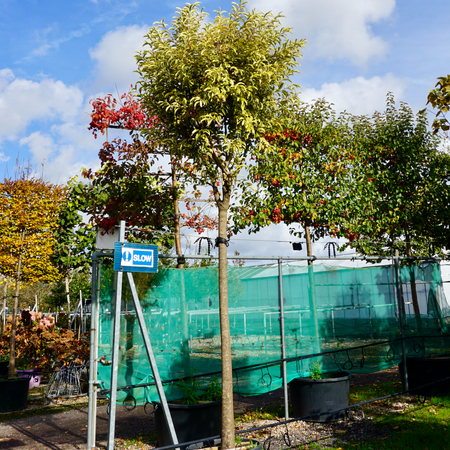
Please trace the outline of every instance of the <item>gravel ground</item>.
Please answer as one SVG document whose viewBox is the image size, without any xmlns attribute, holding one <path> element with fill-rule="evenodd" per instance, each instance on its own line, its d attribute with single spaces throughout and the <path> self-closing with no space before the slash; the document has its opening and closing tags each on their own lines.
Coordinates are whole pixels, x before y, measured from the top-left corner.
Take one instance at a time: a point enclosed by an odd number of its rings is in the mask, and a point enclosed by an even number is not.
<svg viewBox="0 0 450 450">
<path fill-rule="evenodd" d="M 326 424 L 298 421 L 287 424 L 281 424 L 276 420 L 253 420 L 249 414 L 249 422 L 241 422 L 236 425 L 236 430 L 245 430 L 270 425 L 277 425 L 263 430 L 253 431 L 242 435 L 257 440 L 263 444 L 265 449 L 282 449 L 318 443 L 323 447 L 337 446 L 342 442 L 365 439 L 383 439 L 389 435 L 389 430 L 373 425 L 368 407 L 365 414 L 359 409 L 352 419 Z M 87 411 L 86 398 L 80 398 L 80 407 L 67 411 L 51 415 L 37 416 L 0 422 L 0 449 L 37 449 L 65 450 L 86 448 L 87 424 Z M 115 434 L 115 449 L 146 450 L 154 448 L 153 444 L 143 444 L 141 439 L 134 440 L 138 435 L 155 433 L 154 416 L 146 414 L 143 407 L 137 407 L 132 412 L 118 406 L 117 410 Z M 283 391 L 279 390 L 268 394 L 246 398 L 235 396 L 235 412 L 254 411 L 272 405 L 283 405 Z M 393 369 L 373 374 L 352 376 L 351 386 L 360 386 L 399 379 L 398 370 Z M 108 429 L 108 417 L 105 404 L 99 406 L 97 418 L 97 448 L 102 449 L 106 448 Z M 400 400 L 378 407 L 386 409 L 393 408 L 398 411 L 407 408 L 409 404 Z M 38 401 L 29 405 L 28 409 L 41 407 Z M 0 414 L 1 419 L 8 414 Z"/>
</svg>

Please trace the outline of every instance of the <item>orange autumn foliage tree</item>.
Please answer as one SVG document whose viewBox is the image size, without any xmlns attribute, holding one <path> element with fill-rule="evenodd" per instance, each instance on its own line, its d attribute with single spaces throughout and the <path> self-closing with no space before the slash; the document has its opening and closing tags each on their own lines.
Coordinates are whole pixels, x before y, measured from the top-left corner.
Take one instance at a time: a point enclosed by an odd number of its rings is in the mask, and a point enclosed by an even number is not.
<svg viewBox="0 0 450 450">
<path fill-rule="evenodd" d="M 15 286 L 14 302 L 12 318 L 12 327 L 10 339 L 9 377 L 13 377 L 15 373 L 15 361 L 16 313 L 18 306 L 21 283 L 34 283 L 38 281 L 54 282 L 58 280 L 60 276 L 50 259 L 55 241 L 54 232 L 58 224 L 57 220 L 59 209 L 65 198 L 65 191 L 64 187 L 47 182 L 33 174 L 31 166 L 18 167 L 14 177 L 6 178 L 0 184 L 0 268 L 1 274 L 14 280 Z"/>
<path fill-rule="evenodd" d="M 78 339 L 74 333 L 70 330 L 60 327 L 54 317 L 49 315 L 45 315 L 41 312 L 30 311 L 25 309 L 20 312 L 17 316 L 16 325 L 16 356 L 20 362 L 18 366 L 22 369 L 30 369 L 39 368 L 45 371 L 49 371 L 53 369 L 55 363 L 68 362 L 72 362 L 78 366 L 89 359 L 89 340 L 84 338 Z M 9 342 L 12 325 L 12 318 L 9 316 L 4 333 L 0 338 L 0 358 L 9 353 Z"/>
</svg>

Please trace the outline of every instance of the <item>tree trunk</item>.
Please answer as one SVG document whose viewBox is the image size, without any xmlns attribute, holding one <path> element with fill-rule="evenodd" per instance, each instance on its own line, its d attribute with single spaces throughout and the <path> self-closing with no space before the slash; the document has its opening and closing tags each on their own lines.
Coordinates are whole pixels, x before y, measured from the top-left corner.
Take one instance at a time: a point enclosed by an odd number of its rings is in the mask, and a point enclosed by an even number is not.
<svg viewBox="0 0 450 450">
<path fill-rule="evenodd" d="M 180 304 L 181 322 L 182 342 L 181 351 L 183 363 L 183 367 L 184 375 L 187 376 L 191 375 L 191 371 L 189 353 L 189 332 L 187 316 L 187 309 L 184 276 L 184 272 L 180 272 Z M 182 255 L 181 240 L 181 236 L 180 216 L 177 191 L 176 161 L 172 160 L 171 164 L 172 176 L 174 210 L 175 246 L 176 253 L 178 256 Z M 177 269 L 184 269 L 184 263 L 177 261 Z"/>
<path fill-rule="evenodd" d="M 309 288 L 308 295 L 309 293 L 309 302 L 311 319 L 311 323 L 313 330 L 313 352 L 316 353 L 320 352 L 319 328 L 318 324 L 317 311 L 315 289 L 315 283 L 313 265 L 313 260 L 308 260 L 308 266 Z M 310 231 L 308 226 L 304 225 L 305 235 L 307 250 L 307 256 L 311 257 L 313 256 L 312 249 L 312 245 Z"/>
<path fill-rule="evenodd" d="M 15 377 L 16 374 L 15 363 L 16 343 L 17 315 L 18 302 L 20 290 L 21 271 L 22 265 L 22 253 L 20 253 L 19 256 L 16 275 L 15 286 L 15 290 L 13 306 L 12 321 L 11 327 L 10 346 L 8 377 L 11 378 Z M 21 237 L 21 242 L 23 242 L 25 234 L 23 231 Z"/>
<path fill-rule="evenodd" d="M 235 448 L 235 439 L 233 399 L 233 381 L 232 368 L 231 345 L 228 307 L 227 250 L 227 245 L 223 242 L 219 242 L 219 303 L 221 346 L 222 370 L 222 441 L 221 446 L 222 450 L 232 449 Z M 219 226 L 218 233 L 219 237 L 226 241 L 227 235 L 227 219 L 229 203 L 229 198 L 219 203 L 218 207 L 219 211 Z"/>
<path fill-rule="evenodd" d="M 309 226 L 304 225 L 305 235 L 306 244 L 307 248 L 307 255 L 308 257 L 312 257 L 313 256 L 312 249 L 311 235 L 310 234 Z M 313 261 L 308 260 L 308 266 L 313 265 Z"/>
<path fill-rule="evenodd" d="M 7 300 L 7 296 L 8 280 L 9 279 L 5 278 L 4 292 L 3 301 L 3 310 L 1 326 L 1 335 L 3 335 L 6 321 L 6 314 Z"/>
<path fill-rule="evenodd" d="M 176 192 L 177 184 L 176 167 L 176 163 L 173 159 L 171 163 L 172 179 L 173 194 L 174 210 L 174 214 L 175 218 L 174 220 L 175 244 L 176 254 L 181 256 L 182 252 L 181 246 L 180 227 L 180 215 L 178 201 L 177 190 Z M 184 268 L 184 264 L 178 263 L 177 261 L 177 268 Z"/>
<path fill-rule="evenodd" d="M 420 335 L 423 332 L 420 311 L 420 305 L 419 307 L 417 292 L 415 276 L 415 266 L 411 260 L 408 264 L 408 268 L 410 275 L 410 280 L 411 294 L 414 312 L 417 328 Z M 408 257 L 412 257 L 412 251 L 411 246 L 410 239 L 408 234 L 406 234 L 406 248 Z"/>
</svg>

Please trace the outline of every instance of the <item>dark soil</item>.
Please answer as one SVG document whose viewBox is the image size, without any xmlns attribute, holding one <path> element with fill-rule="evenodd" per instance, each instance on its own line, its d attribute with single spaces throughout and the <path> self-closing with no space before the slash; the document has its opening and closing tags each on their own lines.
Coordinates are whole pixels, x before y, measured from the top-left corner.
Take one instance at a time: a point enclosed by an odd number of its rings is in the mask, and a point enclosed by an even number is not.
<svg viewBox="0 0 450 450">
<path fill-rule="evenodd" d="M 59 450 L 74 449 L 86 449 L 87 441 L 88 408 L 86 397 L 75 400 L 60 401 L 58 405 L 70 403 L 74 408 L 54 414 L 34 415 L 27 417 L 20 417 L 27 414 L 34 408 L 37 412 L 45 406 L 42 398 L 29 402 L 27 409 L 20 414 L 16 413 L 6 413 L 0 414 L 0 449 L 16 449 L 21 450 L 34 449 L 38 450 L 43 449 Z M 115 430 L 116 448 L 123 448 L 123 443 L 130 440 L 139 435 L 154 432 L 155 428 L 153 414 L 146 414 L 142 406 L 138 406 L 132 411 L 128 411 L 121 406 L 117 406 Z M 235 397 L 235 412 L 241 412 L 273 405 L 283 405 L 283 392 L 281 389 L 271 393 L 253 397 Z M 399 380 L 398 369 L 394 368 L 389 370 L 367 375 L 353 375 L 351 379 L 351 386 L 361 386 L 387 382 L 393 380 Z M 97 448 L 106 448 L 108 432 L 108 421 L 107 406 L 104 401 L 98 407 L 96 434 Z M 324 429 L 323 425 L 316 424 L 309 426 L 300 421 L 292 429 L 298 428 L 302 434 L 310 433 L 330 433 L 331 427 Z M 358 427 L 353 427 L 356 432 L 366 434 L 371 430 L 365 429 L 357 430 Z M 351 431 L 345 430 L 336 433 L 346 433 Z M 152 446 L 141 446 L 139 448 L 148 448 Z M 275 438 L 276 432 L 270 432 Z M 291 445 L 281 445 L 286 448 Z M 286 435 L 279 439 L 286 439 Z M 131 448 L 138 448 L 132 444 Z M 287 438 L 292 440 L 292 435 Z M 252 426 L 251 422 L 248 427 Z"/>
</svg>

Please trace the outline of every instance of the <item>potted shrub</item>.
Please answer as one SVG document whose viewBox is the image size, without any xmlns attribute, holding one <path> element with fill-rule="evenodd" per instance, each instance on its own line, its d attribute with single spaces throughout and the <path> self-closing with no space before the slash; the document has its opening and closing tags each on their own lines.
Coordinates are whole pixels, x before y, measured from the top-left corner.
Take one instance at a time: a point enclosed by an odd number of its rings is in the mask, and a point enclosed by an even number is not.
<svg viewBox="0 0 450 450">
<path fill-rule="evenodd" d="M 20 389 L 26 390 L 26 395 L 13 394 L 10 399 L 11 383 L 6 383 L 0 387 L 0 405 L 13 402 L 14 398 L 21 399 L 19 406 L 12 405 L 0 412 L 12 411 L 26 407 L 26 398 L 28 394 L 28 389 L 34 387 L 39 383 L 42 372 L 53 370 L 54 362 L 72 362 L 80 365 L 89 358 L 89 343 L 87 334 L 79 340 L 71 330 L 59 329 L 56 325 L 53 317 L 26 310 L 22 310 L 16 321 L 15 334 L 15 365 L 21 369 L 15 371 L 20 377 L 9 377 L 9 380 L 19 380 Z M 0 338 L 0 358 L 7 358 L 10 354 L 10 342 L 13 326 L 12 318 L 10 316 L 4 333 Z M 4 381 L 9 381 L 5 377 Z"/>
<path fill-rule="evenodd" d="M 221 411 L 222 405 L 220 384 L 214 376 L 210 382 L 206 391 L 202 392 L 198 380 L 192 378 L 180 386 L 185 395 L 182 399 L 176 402 L 172 402 L 168 404 L 179 443 L 203 439 L 212 436 L 221 435 Z M 155 417 L 157 433 L 158 446 L 164 446 L 172 444 L 171 436 L 166 422 L 161 404 L 158 402 L 153 402 L 155 409 Z"/>
<path fill-rule="evenodd" d="M 320 366 L 318 362 L 314 362 L 310 367 L 310 377 L 298 377 L 289 383 L 290 400 L 292 408 L 292 412 L 295 417 L 305 417 L 304 421 L 319 422 L 329 422 L 344 419 L 346 416 L 346 410 L 332 413 L 327 412 L 347 407 L 349 404 L 350 373 L 344 372 L 322 373 Z"/>
</svg>

